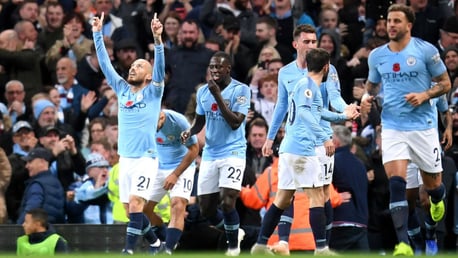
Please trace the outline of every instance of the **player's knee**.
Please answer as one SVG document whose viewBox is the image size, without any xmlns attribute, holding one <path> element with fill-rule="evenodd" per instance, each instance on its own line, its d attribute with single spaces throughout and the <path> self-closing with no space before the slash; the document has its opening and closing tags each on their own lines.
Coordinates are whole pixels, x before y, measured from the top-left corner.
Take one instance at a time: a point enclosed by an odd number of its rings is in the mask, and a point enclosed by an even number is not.
<svg viewBox="0 0 458 258">
<path fill-rule="evenodd" d="M 172 198 L 171 203 L 171 209 L 173 213 L 177 213 L 184 212 L 186 205 L 186 200 L 182 198 Z"/>
<path fill-rule="evenodd" d="M 130 213 L 135 212 L 142 212 L 145 204 L 145 200 L 142 198 L 138 196 L 131 196 L 129 199 L 129 211 Z"/>
</svg>

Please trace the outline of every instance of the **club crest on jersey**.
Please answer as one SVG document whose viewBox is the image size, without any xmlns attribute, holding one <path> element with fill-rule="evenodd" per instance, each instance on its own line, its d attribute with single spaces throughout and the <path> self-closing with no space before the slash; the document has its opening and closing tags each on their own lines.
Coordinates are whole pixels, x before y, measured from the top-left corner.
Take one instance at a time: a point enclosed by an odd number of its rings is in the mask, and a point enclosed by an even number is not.
<svg viewBox="0 0 458 258">
<path fill-rule="evenodd" d="M 312 94 L 313 95 L 311 90 L 310 89 L 306 89 L 304 92 L 304 96 L 307 98 L 312 98 Z"/>
<path fill-rule="evenodd" d="M 218 110 L 218 106 L 217 103 L 212 103 L 211 107 L 211 111 L 215 111 L 214 112 Z"/>
<path fill-rule="evenodd" d="M 164 140 L 162 138 L 158 137 L 157 136 L 156 141 L 157 143 L 162 144 L 163 144 Z"/>
<path fill-rule="evenodd" d="M 230 101 L 226 99 L 225 98 L 224 102 L 227 107 L 231 106 L 230 105 Z"/>
<path fill-rule="evenodd" d="M 245 104 L 247 100 L 245 96 L 238 96 L 236 99 L 237 103 L 241 105 L 241 104 Z"/>
<path fill-rule="evenodd" d="M 399 63 L 395 63 L 394 65 L 393 63 L 393 68 L 391 69 L 395 72 L 399 72 L 400 70 L 400 64 Z"/>
<path fill-rule="evenodd" d="M 432 56 L 432 60 L 434 64 L 438 64 L 441 60 L 439 53 L 436 53 L 436 54 Z"/>
<path fill-rule="evenodd" d="M 406 61 L 407 65 L 410 66 L 414 66 L 416 64 L 416 60 L 415 57 L 411 56 L 409 56 Z"/>
<path fill-rule="evenodd" d="M 167 135 L 167 140 L 172 141 L 176 140 L 175 139 L 175 136 L 173 135 Z"/>
</svg>

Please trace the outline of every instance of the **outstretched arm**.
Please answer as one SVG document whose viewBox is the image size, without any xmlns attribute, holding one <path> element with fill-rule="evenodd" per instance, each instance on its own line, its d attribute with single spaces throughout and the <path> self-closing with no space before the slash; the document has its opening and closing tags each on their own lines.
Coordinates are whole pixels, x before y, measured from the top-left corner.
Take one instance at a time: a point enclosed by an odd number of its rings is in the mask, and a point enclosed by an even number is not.
<svg viewBox="0 0 458 258">
<path fill-rule="evenodd" d="M 164 47 L 162 43 L 161 35 L 163 31 L 163 26 L 161 22 L 157 18 L 157 14 L 155 13 L 153 18 L 151 22 L 151 29 L 153 34 L 154 40 L 155 49 L 154 54 L 153 80 L 154 86 L 164 86 L 165 70 L 165 66 Z"/>
</svg>

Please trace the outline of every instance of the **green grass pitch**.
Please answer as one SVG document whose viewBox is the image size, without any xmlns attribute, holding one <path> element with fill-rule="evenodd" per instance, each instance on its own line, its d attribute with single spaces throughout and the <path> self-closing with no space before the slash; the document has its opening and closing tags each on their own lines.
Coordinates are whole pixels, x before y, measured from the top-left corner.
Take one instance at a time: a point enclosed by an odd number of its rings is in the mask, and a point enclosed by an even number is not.
<svg viewBox="0 0 458 258">
<path fill-rule="evenodd" d="M 218 252 L 182 252 L 176 252 L 171 256 L 160 254 L 155 257 L 188 258 L 222 258 L 228 256 L 224 256 L 224 251 Z M 104 253 L 70 253 L 72 254 L 60 255 L 56 257 L 77 258 L 81 257 L 88 258 L 99 258 L 126 257 L 119 254 L 109 253 L 110 254 Z M 344 253 L 346 254 L 341 254 L 337 257 L 346 258 L 379 258 L 384 256 L 374 253 Z M 240 257 L 262 258 L 271 257 L 264 255 L 251 255 L 246 251 L 241 253 Z M 313 253 L 292 253 L 290 257 L 313 257 Z M 440 254 L 433 257 L 440 258 L 457 257 L 457 253 L 452 253 L 448 254 Z M 151 257 L 152 256 L 145 253 L 138 252 L 132 256 L 135 257 L 143 257 L 147 256 Z M 0 258 L 7 257 L 18 257 L 14 254 L 0 254 Z M 386 256 L 392 256 L 392 253 L 387 253 Z"/>
</svg>

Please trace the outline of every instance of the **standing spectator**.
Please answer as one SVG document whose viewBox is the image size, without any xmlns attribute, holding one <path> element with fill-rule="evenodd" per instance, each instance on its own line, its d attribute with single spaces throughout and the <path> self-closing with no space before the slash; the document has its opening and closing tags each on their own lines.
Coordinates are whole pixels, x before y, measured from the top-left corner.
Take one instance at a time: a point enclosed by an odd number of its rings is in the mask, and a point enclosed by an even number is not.
<svg viewBox="0 0 458 258">
<path fill-rule="evenodd" d="M 50 2 L 46 4 L 45 11 L 46 26 L 42 30 L 38 35 L 37 43 L 44 52 L 47 52 L 56 41 L 63 38 L 63 27 L 64 11 L 62 5 L 58 2 Z"/>
<path fill-rule="evenodd" d="M 112 87 L 119 99 L 119 139 L 120 169 L 119 182 L 120 198 L 129 214 L 130 221 L 127 226 L 126 243 L 122 252 L 126 254 L 132 254 L 138 238 L 143 235 L 149 242 L 151 251 L 156 253 L 163 247 L 160 241 L 151 229 L 149 221 L 143 211 L 145 204 L 145 200 L 149 199 L 152 189 L 150 183 L 156 175 L 158 167 L 156 143 L 154 137 L 159 117 L 165 72 L 164 71 L 164 49 L 161 38 L 163 28 L 158 19 L 153 18 L 151 22 L 151 29 L 154 36 L 155 48 L 154 69 L 147 60 L 139 59 L 132 64 L 127 81 L 117 74 L 111 63 L 102 41 L 103 34 L 102 30 L 104 19 L 103 12 L 100 18 L 95 17 L 93 21 L 92 30 L 100 66 L 106 77 L 108 84 Z"/>
<path fill-rule="evenodd" d="M 56 63 L 63 57 L 69 57 L 75 64 L 91 52 L 92 40 L 88 39 L 84 34 L 85 24 L 85 20 L 83 15 L 77 12 L 73 12 L 68 14 L 67 14 L 63 20 L 63 34 L 50 48 L 46 53 L 45 61 L 48 71 L 53 75 L 55 72 Z M 52 77 L 52 82 L 57 82 L 56 78 Z"/>
<path fill-rule="evenodd" d="M 99 63 L 98 61 L 94 44 L 92 44 L 90 49 L 90 53 L 80 60 L 77 64 L 77 71 L 76 78 L 79 83 L 84 87 L 90 90 L 95 91 L 99 90 L 105 77 L 100 69 Z M 107 51 L 110 57 L 110 60 L 114 61 L 114 55 L 113 50 L 114 46 L 112 41 L 108 38 L 104 38 L 104 43 Z"/>
<path fill-rule="evenodd" d="M 0 31 L 8 29 L 11 29 L 20 21 L 26 20 L 32 22 L 37 30 L 39 26 L 38 20 L 39 12 L 38 4 L 36 0 L 26 0 L 24 1 L 11 1 L 2 8 L 0 15 L 1 19 L 0 20 Z"/>
<path fill-rule="evenodd" d="M 224 21 L 221 26 L 220 35 L 224 41 L 224 51 L 232 57 L 233 61 L 233 67 L 231 71 L 231 76 L 238 80 L 242 81 L 246 79 L 248 70 L 256 63 L 253 57 L 253 54 L 250 48 L 240 41 L 240 21 L 234 17 L 228 16 Z"/>
<path fill-rule="evenodd" d="M 199 88 L 196 97 L 197 102 L 195 122 L 191 128 L 182 133 L 182 138 L 184 142 L 194 135 L 200 132 L 205 124 L 205 145 L 199 170 L 198 189 L 198 197 L 203 216 L 211 219 L 217 215 L 217 205 L 221 202 L 224 220 L 224 227 L 228 243 L 227 256 L 238 256 L 240 252 L 240 243 L 243 238 L 244 232 L 239 230 L 239 216 L 235 208 L 236 201 L 241 187 L 246 160 L 245 118 L 248 112 L 251 95 L 248 86 L 230 78 L 231 64 L 230 56 L 223 52 L 218 52 L 213 55 L 208 66 L 210 70 L 211 78 L 207 84 Z"/>
<path fill-rule="evenodd" d="M 334 134 L 332 139 L 336 148 L 333 179 L 333 184 L 338 192 L 351 192 L 351 198 L 348 202 L 334 208 L 334 219 L 332 223 L 332 237 L 329 244 L 331 248 L 340 251 L 361 251 L 365 252 L 369 251 L 369 246 L 367 233 L 368 215 L 368 183 L 365 166 L 351 151 L 352 140 L 351 131 L 346 127 L 341 125 L 337 125 L 333 127 Z"/>
<path fill-rule="evenodd" d="M 57 178 L 53 175 L 49 169 L 49 164 L 53 157 L 50 151 L 41 147 L 36 147 L 28 153 L 29 154 L 23 158 L 27 162 L 26 167 L 29 172 L 30 179 L 26 181 L 26 187 L 19 214 L 18 225 L 23 223 L 28 212 L 35 208 L 43 208 L 49 215 L 48 223 L 65 223 L 65 213 L 64 209 L 65 201 L 65 195 L 61 184 Z"/>
<path fill-rule="evenodd" d="M 134 36 L 134 34 L 130 33 L 128 29 L 124 25 L 123 19 L 113 14 L 114 7 L 115 1 L 113 0 L 94 0 L 95 15 L 100 18 L 103 12 L 107 16 L 102 28 L 103 34 L 104 36 L 108 37 L 115 43 L 122 39 L 126 39 L 130 37 Z M 87 33 L 88 38 L 91 38 L 90 33 Z M 88 20 L 89 24 L 92 20 Z"/>
<path fill-rule="evenodd" d="M 12 168 L 7 156 L 3 149 L 0 146 L 0 224 L 3 224 L 7 222 L 8 218 L 8 214 L 6 201 L 5 196 L 7 189 L 7 188 L 10 183 L 11 178 L 12 174 Z"/>
<path fill-rule="evenodd" d="M 447 93 L 451 88 L 449 76 L 437 50 L 434 46 L 420 39 L 411 36 L 411 29 L 415 21 L 415 15 L 410 7 L 400 4 L 393 4 L 388 11 L 388 29 L 390 42 L 372 51 L 369 57 L 369 76 L 366 84 L 366 88 L 370 96 L 363 96 L 362 104 L 364 113 L 368 113 L 371 103 L 378 91 L 379 82 L 383 84 L 384 100 L 382 106 L 382 137 L 383 159 L 385 170 L 389 178 L 390 190 L 390 211 L 397 234 L 398 242 L 394 251 L 394 255 L 413 255 L 413 251 L 410 245 L 407 230 L 408 206 L 406 198 L 406 181 L 407 165 L 410 160 L 419 166 L 424 184 L 425 189 L 430 196 L 430 215 L 435 222 L 441 221 L 445 214 L 445 188 L 441 181 L 442 173 L 439 138 L 436 125 L 432 120 L 436 119 L 437 111 L 429 100 Z M 409 74 L 408 82 L 394 80 L 400 73 Z"/>
<path fill-rule="evenodd" d="M 441 11 L 438 7 L 434 5 L 434 1 L 426 0 L 409 0 L 410 6 L 415 13 L 416 18 L 411 31 L 412 36 L 420 38 L 432 44 L 436 44 L 439 38 L 439 31 L 447 17 Z"/>
<path fill-rule="evenodd" d="M 228 0 L 220 4 L 217 0 L 212 0 L 208 1 L 204 1 L 200 10 L 199 18 L 202 23 L 204 28 L 214 28 L 218 24 L 222 24 L 226 19 L 228 15 L 236 18 L 240 21 L 241 29 L 240 42 L 251 48 L 255 46 L 256 42 L 255 33 L 257 15 L 251 10 L 250 1 L 238 0 Z M 209 36 L 204 30 L 204 35 Z"/>
<path fill-rule="evenodd" d="M 9 219 L 12 223 L 16 223 L 19 215 L 19 210 L 25 189 L 25 183 L 29 178 L 29 174 L 25 166 L 26 162 L 21 158 L 28 154 L 37 144 L 38 140 L 35 136 L 35 134 L 30 124 L 26 121 L 19 121 L 14 124 L 12 131 L 13 135 L 13 153 L 8 156 L 8 158 L 12 168 L 12 172 L 10 184 L 6 190 L 6 202 Z"/>
<path fill-rule="evenodd" d="M 166 60 L 167 70 L 170 78 L 165 89 L 165 103 L 167 107 L 180 113 L 184 114 L 189 98 L 195 91 L 195 86 L 205 81 L 207 67 L 213 52 L 202 45 L 198 43 L 199 31 L 199 25 L 194 21 L 184 21 L 182 24 L 180 29 L 181 45 L 175 47 L 169 52 Z"/>
<path fill-rule="evenodd" d="M 262 147 L 267 137 L 268 126 L 265 120 L 261 118 L 256 118 L 250 122 L 247 127 L 247 145 L 246 168 L 245 173 L 251 174 L 257 178 L 266 168 L 272 164 L 272 157 L 264 157 L 262 154 Z"/>
<path fill-rule="evenodd" d="M 254 101 L 254 110 L 262 116 L 266 121 L 268 126 L 270 126 L 272 119 L 273 114 L 278 95 L 278 76 L 276 75 L 267 74 L 267 75 L 259 80 L 258 85 L 259 91 L 258 96 L 254 96 L 253 103 Z"/>
<path fill-rule="evenodd" d="M 77 71 L 77 67 L 76 62 L 71 59 L 67 57 L 61 57 L 57 63 L 56 68 L 56 72 L 58 84 L 54 86 L 58 90 L 60 98 L 60 106 L 64 111 L 69 110 L 72 116 L 78 116 L 81 111 L 81 103 L 83 95 L 87 94 L 88 90 L 77 82 L 75 78 Z"/>
<path fill-rule="evenodd" d="M 261 52 L 261 49 L 267 46 L 273 47 L 279 52 L 281 59 L 283 63 L 290 63 L 293 59 L 293 54 L 289 44 L 285 45 L 277 41 L 277 35 L 278 27 L 277 20 L 269 16 L 264 16 L 258 18 L 256 22 L 256 38 L 258 43 L 257 50 L 258 48 L 258 53 Z"/>
<path fill-rule="evenodd" d="M 41 68 L 42 54 L 39 50 L 34 50 L 34 43 L 32 40 L 25 45 L 19 41 L 18 33 L 14 30 L 5 30 L 0 33 L 0 65 L 6 68 L 6 73 L 12 81 L 14 79 L 20 81 L 24 84 L 24 89 L 26 93 L 25 102 L 29 103 L 32 96 L 37 93 L 42 89 L 42 72 Z M 30 27 L 33 35 L 34 27 L 29 22 L 26 21 L 22 23 Z M 18 23 L 18 27 L 23 26 Z"/>
<path fill-rule="evenodd" d="M 170 191 L 171 205 L 171 219 L 166 230 L 165 249 L 165 254 L 171 254 L 180 240 L 184 227 L 184 223 L 186 207 L 189 202 L 194 182 L 194 174 L 196 170 L 194 161 L 199 152 L 199 146 L 196 136 L 193 136 L 184 146 L 181 142 L 180 136 L 182 131 L 189 129 L 190 125 L 186 118 L 182 114 L 169 110 L 163 109 L 160 113 L 156 137 L 159 159 L 159 167 L 158 174 L 154 180 L 153 193 L 146 208 L 148 213 L 153 212 L 155 208 L 165 195 Z"/>
<path fill-rule="evenodd" d="M 18 237 L 17 242 L 17 255 L 20 256 L 41 255 L 52 256 L 57 253 L 68 253 L 68 245 L 66 240 L 52 230 L 49 223 L 47 211 L 39 208 L 28 210 L 25 216 L 24 222 L 22 225 L 25 235 Z"/>
<path fill-rule="evenodd" d="M 129 70 L 134 61 L 139 57 L 137 50 L 138 47 L 136 42 L 131 38 L 123 39 L 115 43 L 114 48 L 115 61 L 113 64 L 117 72 L 122 78 L 127 79 L 129 74 Z"/>
<path fill-rule="evenodd" d="M 448 103 L 452 105 L 457 105 L 458 103 L 458 96 L 457 92 L 458 86 L 458 79 L 457 81 L 458 75 L 458 46 L 451 46 L 447 48 L 446 48 L 442 54 L 443 59 L 445 64 L 452 84 L 452 88 L 448 94 L 447 99 Z"/>
</svg>

